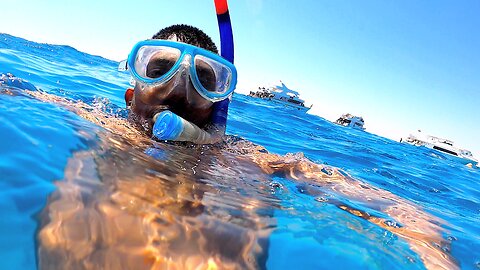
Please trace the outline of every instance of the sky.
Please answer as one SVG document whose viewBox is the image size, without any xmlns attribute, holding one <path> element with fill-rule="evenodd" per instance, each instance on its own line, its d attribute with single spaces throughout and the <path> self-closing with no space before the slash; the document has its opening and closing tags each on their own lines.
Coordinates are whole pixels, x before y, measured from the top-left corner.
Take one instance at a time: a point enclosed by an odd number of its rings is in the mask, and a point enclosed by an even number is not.
<svg viewBox="0 0 480 270">
<path fill-rule="evenodd" d="M 364 117 L 366 131 L 396 140 L 420 129 L 425 133 L 454 140 L 456 146 L 469 149 L 480 159 L 480 18 L 480 0 L 397 1 L 389 0 L 346 0 L 342 1 L 324 0 L 230 0 L 229 4 L 235 43 L 235 61 L 239 78 L 236 92 L 247 93 L 261 86 L 269 86 L 281 80 L 290 88 L 299 92 L 307 105 L 314 104 L 309 113 L 334 121 L 342 114 L 350 113 Z M 0 31 L 36 42 L 69 45 L 81 51 L 119 61 L 125 59 L 136 42 L 149 38 L 161 28 L 174 24 L 183 23 L 197 26 L 209 34 L 219 47 L 219 36 L 213 0 L 139 0 L 135 1 L 43 0 L 0 0 L 4 9 Z"/>
</svg>

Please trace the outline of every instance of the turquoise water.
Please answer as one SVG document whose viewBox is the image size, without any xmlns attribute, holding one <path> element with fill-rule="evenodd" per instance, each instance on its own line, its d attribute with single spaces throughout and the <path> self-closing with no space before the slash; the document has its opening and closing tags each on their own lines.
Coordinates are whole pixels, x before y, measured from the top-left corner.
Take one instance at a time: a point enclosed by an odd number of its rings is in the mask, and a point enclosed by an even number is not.
<svg viewBox="0 0 480 270">
<path fill-rule="evenodd" d="M 369 133 L 337 126 L 320 117 L 283 109 L 265 101 L 235 94 L 230 106 L 227 133 L 265 147 L 269 152 L 284 155 L 288 153 L 301 153 L 314 163 L 330 165 L 353 177 L 356 181 L 391 193 L 438 219 L 432 222 L 441 229 L 439 233 L 446 244 L 434 243 L 462 269 L 480 269 L 480 170 L 462 165 L 437 152 L 400 143 Z M 292 179 L 281 174 L 260 176 L 239 171 L 217 177 L 215 170 L 201 172 L 219 181 L 208 183 L 209 194 L 215 193 L 218 200 L 225 200 L 218 204 L 206 204 L 217 214 L 236 210 L 241 201 L 255 198 L 264 203 L 257 215 L 269 223 L 268 246 L 263 256 L 267 269 L 425 269 L 420 256 L 405 239 L 371 222 L 351 214 L 328 202 L 322 185 Z M 21 94 L 2 94 L 0 98 L 0 138 L 3 143 L 0 159 L 0 206 L 0 256 L 2 269 L 37 269 L 40 257 L 50 256 L 42 253 L 38 235 L 44 225 L 45 210 L 56 199 L 53 195 L 68 172 L 69 162 L 75 154 L 92 150 L 94 155 L 101 152 L 98 148 L 104 141 L 101 128 L 61 106 L 40 101 Z M 100 57 L 86 54 L 67 46 L 40 44 L 0 33 L 0 73 L 10 72 L 49 93 L 90 104 L 100 104 L 104 112 L 125 115 L 123 96 L 129 80 L 128 74 L 116 72 L 117 63 Z M 187 165 L 194 154 L 172 146 L 156 146 L 162 148 L 160 166 L 173 162 L 176 151 L 183 154 Z M 335 199 L 369 213 L 381 215 L 374 206 L 364 205 L 350 195 L 334 194 Z M 135 147 L 125 147 L 131 156 L 118 155 L 110 158 L 112 170 L 120 170 L 123 159 L 139 156 Z M 153 161 L 142 156 L 144 163 L 132 162 L 130 166 L 145 167 Z M 79 185 L 90 192 L 97 192 L 96 187 Z M 225 203 L 233 193 L 235 198 L 230 204 Z M 226 229 L 234 221 L 222 223 Z M 248 220 L 243 211 L 239 219 Z M 236 183 L 240 178 L 245 187 Z M 250 231 L 256 229 L 245 225 Z"/>
</svg>

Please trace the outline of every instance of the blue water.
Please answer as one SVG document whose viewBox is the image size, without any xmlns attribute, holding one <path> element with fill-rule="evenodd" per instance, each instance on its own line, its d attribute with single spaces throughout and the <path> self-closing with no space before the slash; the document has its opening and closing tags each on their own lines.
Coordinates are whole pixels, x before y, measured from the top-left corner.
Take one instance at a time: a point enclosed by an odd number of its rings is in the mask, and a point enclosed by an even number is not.
<svg viewBox="0 0 480 270">
<path fill-rule="evenodd" d="M 452 245 L 443 247 L 461 269 L 480 269 L 480 170 L 460 164 L 437 152 L 400 143 L 369 133 L 337 126 L 318 116 L 303 114 L 278 107 L 266 101 L 235 94 L 230 106 L 227 133 L 263 146 L 270 152 L 278 154 L 301 153 L 312 162 L 337 168 L 360 182 L 392 193 L 442 221 L 439 225 L 443 239 Z M 90 149 L 100 128 L 61 106 L 44 102 L 22 95 L 0 94 L 0 140 L 3 144 L 0 156 L 0 256 L 2 269 L 37 269 L 39 216 L 48 203 L 48 198 L 57 188 L 55 181 L 63 180 L 68 159 L 77 152 Z M 300 183 L 293 179 L 275 174 L 269 177 L 271 193 L 280 205 L 270 209 L 275 220 L 274 230 L 269 235 L 267 269 L 424 269 L 424 264 L 404 239 L 376 225 L 322 201 L 315 184 Z M 113 111 L 122 112 L 124 105 L 123 95 L 129 80 L 128 74 L 118 72 L 116 62 L 83 53 L 69 46 L 40 44 L 0 33 L 0 73 L 9 72 L 30 82 L 46 92 L 91 104 L 100 97 Z M 340 199 L 349 203 L 351 198 L 345 196 Z M 257 195 L 245 193 L 241 195 L 250 198 Z"/>
</svg>

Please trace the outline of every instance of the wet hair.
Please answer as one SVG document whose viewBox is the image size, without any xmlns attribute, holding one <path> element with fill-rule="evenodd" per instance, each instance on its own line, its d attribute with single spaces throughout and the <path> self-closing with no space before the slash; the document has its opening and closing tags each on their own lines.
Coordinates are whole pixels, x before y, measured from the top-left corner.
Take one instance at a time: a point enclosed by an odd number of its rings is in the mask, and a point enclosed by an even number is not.
<svg viewBox="0 0 480 270">
<path fill-rule="evenodd" d="M 205 49 L 218 54 L 218 50 L 216 46 L 210 37 L 201 30 L 195 27 L 188 25 L 181 24 L 177 24 L 162 29 L 151 38 L 154 39 L 169 39 L 175 37 L 177 41 L 183 42 L 189 44 Z"/>
</svg>

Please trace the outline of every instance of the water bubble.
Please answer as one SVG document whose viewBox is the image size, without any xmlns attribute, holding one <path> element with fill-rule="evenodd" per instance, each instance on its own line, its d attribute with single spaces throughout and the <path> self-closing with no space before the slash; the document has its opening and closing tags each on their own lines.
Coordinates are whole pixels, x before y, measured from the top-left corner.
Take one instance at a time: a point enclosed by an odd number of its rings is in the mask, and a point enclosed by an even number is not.
<svg viewBox="0 0 480 270">
<path fill-rule="evenodd" d="M 458 239 L 454 236 L 449 236 L 448 235 L 447 240 L 451 241 L 455 241 Z"/>
<path fill-rule="evenodd" d="M 271 181 L 273 182 L 269 182 L 271 183 L 269 184 L 272 188 L 279 189 L 283 188 L 282 184 L 276 181 Z"/>
<path fill-rule="evenodd" d="M 397 228 L 401 228 L 402 226 L 402 225 L 393 220 L 386 220 L 385 219 L 384 224 L 390 227 Z"/>
<path fill-rule="evenodd" d="M 331 169 L 327 168 L 326 169 L 325 167 L 321 169 L 322 172 L 330 176 L 333 174 Z"/>
<path fill-rule="evenodd" d="M 317 197 L 316 196 L 315 201 L 322 202 L 328 202 L 329 199 L 323 196 L 319 196 L 321 197 Z"/>
<path fill-rule="evenodd" d="M 413 263 L 417 262 L 416 261 L 413 257 L 409 256 L 405 257 L 407 258 L 408 262 Z"/>
<path fill-rule="evenodd" d="M 480 261 L 476 261 L 478 262 L 475 262 L 475 267 L 478 269 L 480 269 Z"/>
<path fill-rule="evenodd" d="M 384 244 L 387 245 L 391 245 L 395 243 L 395 242 L 398 238 L 395 234 L 387 230 L 385 230 L 383 236 L 384 240 Z"/>
</svg>

